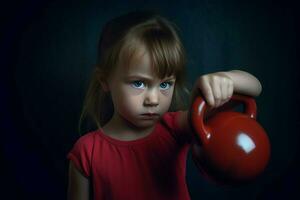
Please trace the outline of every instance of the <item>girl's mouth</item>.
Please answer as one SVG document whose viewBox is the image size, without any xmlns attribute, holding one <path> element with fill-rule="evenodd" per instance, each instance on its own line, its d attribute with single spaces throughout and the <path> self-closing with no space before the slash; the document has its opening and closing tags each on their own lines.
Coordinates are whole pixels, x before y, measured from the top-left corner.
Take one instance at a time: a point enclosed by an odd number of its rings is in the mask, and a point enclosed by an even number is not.
<svg viewBox="0 0 300 200">
<path fill-rule="evenodd" d="M 145 113 L 140 115 L 147 116 L 159 116 L 159 114 L 155 113 Z"/>
<path fill-rule="evenodd" d="M 141 118 L 146 119 L 152 119 L 160 117 L 159 116 L 159 114 L 155 113 L 145 113 L 140 115 L 143 117 Z"/>
</svg>

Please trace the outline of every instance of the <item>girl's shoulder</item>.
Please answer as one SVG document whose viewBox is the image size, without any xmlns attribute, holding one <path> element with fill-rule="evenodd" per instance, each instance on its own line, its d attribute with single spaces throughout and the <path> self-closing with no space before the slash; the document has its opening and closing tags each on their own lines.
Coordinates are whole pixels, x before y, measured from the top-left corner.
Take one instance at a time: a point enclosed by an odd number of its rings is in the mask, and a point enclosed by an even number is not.
<svg viewBox="0 0 300 200">
<path fill-rule="evenodd" d="M 161 122 L 165 125 L 172 129 L 176 129 L 178 128 L 177 119 L 178 115 L 179 117 L 180 111 L 175 111 L 177 112 L 166 112 L 162 117 Z"/>
<path fill-rule="evenodd" d="M 93 150 L 95 141 L 95 137 L 97 133 L 97 131 L 91 131 L 79 137 L 75 143 L 74 144 L 71 150 L 74 154 L 80 154 L 84 152 L 87 154 L 91 154 L 92 150 Z"/>
<path fill-rule="evenodd" d="M 182 129 L 179 123 L 180 117 L 180 115 L 184 113 L 186 111 L 176 111 L 174 112 L 168 112 L 163 115 L 161 122 L 162 125 L 169 130 L 171 134 L 177 141 L 185 143 L 185 142 L 190 143 L 191 141 L 191 133 L 186 131 L 187 130 Z"/>
<path fill-rule="evenodd" d="M 95 138 L 95 136 L 97 133 L 96 129 L 95 131 L 91 131 L 86 133 L 78 138 L 74 145 L 75 146 L 82 146 L 89 147 L 93 145 Z"/>
<path fill-rule="evenodd" d="M 91 131 L 79 137 L 69 152 L 67 156 L 67 158 L 71 160 L 80 172 L 81 171 L 87 178 L 90 174 L 92 157 L 94 146 L 95 136 L 97 132 L 95 131 Z"/>
</svg>

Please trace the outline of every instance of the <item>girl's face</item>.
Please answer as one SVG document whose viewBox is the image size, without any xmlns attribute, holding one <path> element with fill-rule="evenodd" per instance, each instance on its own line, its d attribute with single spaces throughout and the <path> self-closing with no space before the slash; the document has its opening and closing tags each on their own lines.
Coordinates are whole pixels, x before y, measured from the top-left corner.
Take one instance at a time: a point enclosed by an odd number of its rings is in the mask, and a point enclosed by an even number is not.
<svg viewBox="0 0 300 200">
<path fill-rule="evenodd" d="M 170 106 L 173 94 L 175 82 L 175 76 L 165 77 L 164 79 L 160 79 L 155 75 L 151 66 L 151 62 L 148 53 L 143 53 L 146 51 L 141 51 L 137 58 L 133 60 L 128 68 L 124 66 L 120 63 L 108 80 L 108 87 L 110 91 L 114 106 L 114 113 L 113 118 L 128 122 L 136 128 L 149 128 L 153 126 L 165 112 L 167 112 Z"/>
</svg>

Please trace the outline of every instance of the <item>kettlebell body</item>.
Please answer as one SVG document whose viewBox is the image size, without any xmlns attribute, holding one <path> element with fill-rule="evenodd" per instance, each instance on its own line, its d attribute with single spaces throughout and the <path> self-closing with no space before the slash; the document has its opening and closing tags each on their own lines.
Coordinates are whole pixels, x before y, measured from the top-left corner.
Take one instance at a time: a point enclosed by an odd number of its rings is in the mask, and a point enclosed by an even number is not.
<svg viewBox="0 0 300 200">
<path fill-rule="evenodd" d="M 200 97 L 195 100 L 192 107 L 191 118 L 196 136 L 199 140 L 200 148 L 194 145 L 192 149 L 193 153 L 193 159 L 196 164 L 204 173 L 209 178 L 218 183 L 223 184 L 239 184 L 248 182 L 260 175 L 267 165 L 270 155 L 270 145 L 269 140 L 265 131 L 262 127 L 256 120 L 256 105 L 254 99 L 250 97 L 239 95 L 233 95 L 231 101 L 237 101 L 245 105 L 245 113 L 236 112 L 232 110 L 219 112 L 215 114 L 206 121 L 204 121 L 206 108 L 206 102 Z"/>
</svg>

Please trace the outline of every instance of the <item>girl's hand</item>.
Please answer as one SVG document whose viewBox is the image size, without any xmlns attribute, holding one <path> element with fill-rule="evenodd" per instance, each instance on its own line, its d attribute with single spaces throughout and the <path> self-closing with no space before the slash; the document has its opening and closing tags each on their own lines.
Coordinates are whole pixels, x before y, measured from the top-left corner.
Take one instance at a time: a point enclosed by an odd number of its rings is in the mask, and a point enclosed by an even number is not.
<svg viewBox="0 0 300 200">
<path fill-rule="evenodd" d="M 234 83 L 232 79 L 227 75 L 226 76 L 226 72 L 215 72 L 217 73 L 212 73 L 203 75 L 198 78 L 195 84 L 194 88 L 194 92 L 195 92 L 200 89 L 201 95 L 202 93 L 206 101 L 211 107 L 216 108 L 222 105 L 228 101 L 229 101 L 233 93 L 234 89 Z"/>
</svg>

